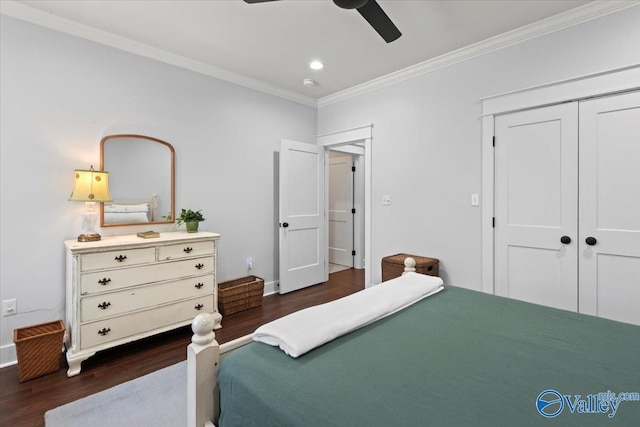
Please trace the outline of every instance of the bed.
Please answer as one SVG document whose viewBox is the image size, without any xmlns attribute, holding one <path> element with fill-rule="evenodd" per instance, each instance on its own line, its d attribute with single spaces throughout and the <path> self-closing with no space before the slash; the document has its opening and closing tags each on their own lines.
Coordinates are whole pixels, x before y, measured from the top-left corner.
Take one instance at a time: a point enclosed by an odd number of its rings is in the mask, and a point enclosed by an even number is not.
<svg viewBox="0 0 640 427">
<path fill-rule="evenodd" d="M 210 420 L 215 420 L 220 427 L 235 426 L 508 426 L 561 425 L 565 426 L 636 425 L 640 417 L 640 327 L 517 301 L 459 288 L 448 287 L 442 291 L 389 316 L 333 340 L 296 358 L 291 357 L 276 347 L 253 341 L 248 336 L 219 347 L 213 338 L 205 315 L 194 321 L 194 340 L 188 351 L 189 381 L 189 426 L 213 425 Z M 626 393 L 616 405 L 610 393 Z"/>
<path fill-rule="evenodd" d="M 103 212 L 103 224 L 117 225 L 118 224 L 147 223 L 160 220 L 158 214 L 158 195 L 152 195 L 149 199 L 129 200 L 119 200 L 108 203 L 104 203 Z"/>
</svg>

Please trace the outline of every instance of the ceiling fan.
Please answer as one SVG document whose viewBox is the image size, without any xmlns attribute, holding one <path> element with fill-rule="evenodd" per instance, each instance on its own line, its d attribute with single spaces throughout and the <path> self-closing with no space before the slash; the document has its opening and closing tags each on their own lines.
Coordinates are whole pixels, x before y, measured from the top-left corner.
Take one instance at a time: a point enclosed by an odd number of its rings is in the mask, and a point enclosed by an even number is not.
<svg viewBox="0 0 640 427">
<path fill-rule="evenodd" d="M 379 5 L 376 0 L 332 0 L 336 5 L 345 9 L 356 9 L 378 33 L 387 43 L 389 43 L 399 38 L 402 34 L 388 16 Z M 277 0 L 243 0 L 249 4 L 275 1 Z"/>
</svg>

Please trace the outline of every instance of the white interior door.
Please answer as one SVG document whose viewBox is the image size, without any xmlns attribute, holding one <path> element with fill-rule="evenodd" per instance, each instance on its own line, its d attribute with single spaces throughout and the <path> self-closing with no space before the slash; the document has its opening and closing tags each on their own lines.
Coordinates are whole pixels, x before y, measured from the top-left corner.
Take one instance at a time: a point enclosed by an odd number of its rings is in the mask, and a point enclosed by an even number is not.
<svg viewBox="0 0 640 427">
<path fill-rule="evenodd" d="M 326 281 L 325 266 L 325 155 L 323 147 L 294 141 L 282 140 L 280 153 L 279 178 L 280 249 L 279 292 L 285 293 Z"/>
<path fill-rule="evenodd" d="M 579 302 L 580 312 L 630 323 L 640 324 L 640 92 L 626 94 L 580 102 L 580 202 L 579 273 L 580 281 Z"/>
<path fill-rule="evenodd" d="M 495 294 L 503 296 L 573 311 L 577 311 L 577 197 L 578 139 L 576 130 L 578 125 L 578 107 L 576 102 L 514 113 L 496 117 L 495 124 Z"/>
<path fill-rule="evenodd" d="M 354 248 L 353 227 L 354 215 L 352 211 L 353 207 L 353 160 L 351 155 L 340 154 L 331 152 L 329 163 L 329 203 L 328 207 L 329 225 L 329 262 L 353 268 L 353 257 L 352 252 Z"/>
</svg>

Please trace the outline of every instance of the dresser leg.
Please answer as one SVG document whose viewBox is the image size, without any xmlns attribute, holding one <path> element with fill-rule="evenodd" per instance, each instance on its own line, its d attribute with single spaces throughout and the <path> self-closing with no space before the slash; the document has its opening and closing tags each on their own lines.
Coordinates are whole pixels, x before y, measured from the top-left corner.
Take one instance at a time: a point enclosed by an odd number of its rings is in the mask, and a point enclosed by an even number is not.
<svg viewBox="0 0 640 427">
<path fill-rule="evenodd" d="M 67 372 L 67 377 L 71 377 L 79 374 L 81 370 L 81 363 L 87 359 L 95 354 L 95 352 L 89 353 L 84 353 L 78 356 L 74 355 L 67 351 L 66 356 L 67 361 L 69 368 Z"/>
</svg>

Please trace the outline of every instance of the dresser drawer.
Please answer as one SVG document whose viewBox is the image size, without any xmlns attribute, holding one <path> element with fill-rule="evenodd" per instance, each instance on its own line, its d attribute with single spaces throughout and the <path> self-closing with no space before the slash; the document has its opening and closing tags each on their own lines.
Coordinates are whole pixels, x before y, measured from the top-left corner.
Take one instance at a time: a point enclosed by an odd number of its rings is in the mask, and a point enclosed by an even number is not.
<svg viewBox="0 0 640 427">
<path fill-rule="evenodd" d="M 130 266 L 150 263 L 155 262 L 156 256 L 156 249 L 152 247 L 151 248 L 131 249 L 88 254 L 80 256 L 81 271 L 87 271 Z"/>
<path fill-rule="evenodd" d="M 153 285 L 142 286 L 115 292 L 82 298 L 80 305 L 81 310 L 80 317 L 81 322 L 91 321 L 122 314 L 179 300 L 214 294 L 214 275 L 210 274 L 205 276 L 201 276 Z"/>
<path fill-rule="evenodd" d="M 103 292 L 139 285 L 180 278 L 189 276 L 202 275 L 213 273 L 215 262 L 213 256 L 171 262 L 157 263 L 150 265 L 99 272 L 82 274 L 80 280 L 80 285 L 81 295 Z"/>
<path fill-rule="evenodd" d="M 134 313 L 80 326 L 81 350 L 156 329 L 184 322 L 188 322 L 201 313 L 213 313 L 214 299 L 213 295 L 209 295 Z"/>
<path fill-rule="evenodd" d="M 187 242 L 179 244 L 170 245 L 159 247 L 159 260 L 162 261 L 197 256 L 214 254 L 214 241 L 207 241 L 205 242 Z"/>
</svg>

